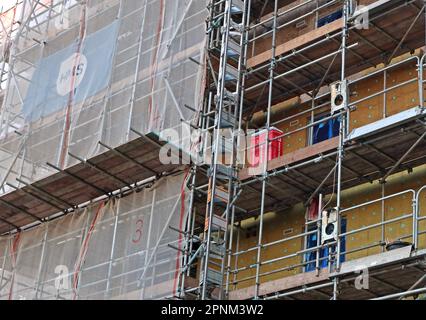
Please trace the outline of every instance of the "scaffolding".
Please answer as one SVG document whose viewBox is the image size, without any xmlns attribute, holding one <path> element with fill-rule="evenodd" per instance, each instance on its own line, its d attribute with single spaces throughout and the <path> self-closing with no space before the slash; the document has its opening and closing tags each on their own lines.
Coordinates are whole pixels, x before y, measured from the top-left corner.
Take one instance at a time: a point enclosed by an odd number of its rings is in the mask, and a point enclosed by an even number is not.
<svg viewBox="0 0 426 320">
<path fill-rule="evenodd" d="M 15 17 L 3 25 L 0 40 L 3 94 L 0 127 L 0 167 L 2 182 L 0 232 L 7 234 L 2 240 L 0 299 L 125 299 L 134 298 L 203 299 L 391 299 L 409 297 L 425 292 L 426 220 L 423 185 L 391 191 L 388 185 L 401 171 L 420 171 L 425 162 L 425 131 L 424 78 L 426 33 L 424 0 L 286 0 L 94 1 L 20 0 L 12 11 Z M 271 212 L 279 213 L 295 208 L 308 211 L 298 230 L 274 240 L 268 237 L 267 220 Z M 380 195 L 358 203 L 349 203 L 344 192 L 368 183 L 380 189 Z M 386 228 L 399 223 L 407 226 L 407 233 L 397 237 L 410 245 L 386 252 Z M 308 143 L 271 160 L 275 143 L 304 133 Z M 375 220 L 345 230 L 344 223 L 354 212 L 380 206 Z M 334 240 L 322 242 L 323 211 L 336 215 Z M 348 249 L 346 240 L 374 229 L 380 235 L 366 244 Z M 244 231 L 241 224 L 255 218 L 255 243 L 240 247 Z M 331 121 L 335 124 L 336 136 L 318 143 L 314 132 Z M 358 289 L 352 284 L 359 275 L 361 265 L 369 271 L 371 289 Z M 285 254 L 271 255 L 270 249 L 297 242 L 304 245 Z M 415 97 L 395 108 L 394 92 L 404 90 Z M 371 108 L 372 100 L 379 106 L 374 120 L 365 120 L 355 115 Z M 397 201 L 412 209 L 389 215 L 388 201 Z M 177 162 L 164 163 L 159 157 L 166 144 Z M 392 73 L 411 69 L 401 81 L 391 82 Z M 56 255 L 56 242 L 69 246 L 68 254 Z M 173 130 L 184 127 L 192 133 L 175 138 Z M 57 265 L 72 269 L 62 274 L 58 291 Z M 377 84 L 365 93 L 362 86 L 368 81 Z M 53 68 L 61 70 L 58 78 L 51 84 Z M 277 134 L 276 127 L 285 124 L 289 129 Z M 312 247 L 307 243 L 310 236 L 316 236 Z M 317 212 L 315 218 L 308 215 L 312 208 Z M 71 287 L 62 285 L 71 276 Z M 252 138 L 264 135 L 263 142 Z"/>
<path fill-rule="evenodd" d="M 209 62 L 210 90 L 203 116 L 207 119 L 203 130 L 212 132 L 214 147 L 207 175 L 199 186 L 193 186 L 195 192 L 207 197 L 207 205 L 200 205 L 199 212 L 206 211 L 206 218 L 201 223 L 205 230 L 201 253 L 188 250 L 190 263 L 200 256 L 200 284 L 186 291 L 190 294 L 197 293 L 200 299 L 228 298 L 237 299 L 309 299 L 392 298 L 409 296 L 426 290 L 417 288 L 424 278 L 424 243 L 419 240 L 426 231 L 418 226 L 424 218 L 420 198 L 424 187 L 385 195 L 385 184 L 392 174 L 422 165 L 424 156 L 424 54 L 415 50 L 425 45 L 425 9 L 423 1 L 358 1 L 264 1 L 231 1 L 210 1 L 208 58 Z M 415 249 L 404 256 L 411 263 L 409 267 L 402 260 L 386 262 L 396 267 L 377 267 L 379 275 L 396 269 L 400 271 L 405 268 L 406 284 L 397 271 L 386 282 L 374 273 L 376 292 L 357 290 L 344 285 L 356 278 L 354 265 L 349 272 L 341 256 L 377 247 L 384 251 L 384 230 L 380 241 L 351 250 L 342 249 L 342 243 L 346 237 L 368 230 L 387 226 L 398 221 L 410 221 L 411 231 L 399 239 L 410 241 Z M 319 213 L 333 207 L 337 215 L 337 237 L 335 241 L 321 244 L 321 218 L 306 219 L 304 232 L 275 241 L 265 241 L 264 219 L 267 213 L 284 211 L 302 202 L 307 208 L 318 195 L 321 200 L 317 204 Z M 243 148 L 248 159 L 252 148 L 260 147 L 264 159 L 268 159 L 274 140 L 283 139 L 302 131 L 310 131 L 331 119 L 337 120 L 339 124 L 337 137 L 300 155 L 280 161 L 264 161 L 259 165 L 241 164 L 239 154 Z M 406 196 L 412 210 L 392 219 L 386 218 L 384 208 L 380 222 L 343 232 L 340 224 L 349 212 L 378 203 L 384 205 L 388 199 Z M 342 206 L 342 192 L 351 187 L 380 180 L 383 195 L 374 200 L 346 207 Z M 383 99 L 380 120 L 369 126 L 354 128 L 351 122 L 351 114 L 372 98 Z M 310 37 L 308 31 L 304 36 L 285 39 L 288 28 L 311 18 L 322 27 L 324 12 L 332 7 L 342 14 Z M 394 90 L 414 85 L 418 100 L 410 109 L 395 115 L 386 104 Z M 279 257 L 267 258 L 264 253 L 268 248 L 297 240 L 306 241 L 307 236 L 317 234 L 317 245 Z M 285 271 L 304 268 L 313 263 L 315 273 L 308 282 L 302 271 L 297 285 L 289 286 L 282 275 L 282 287 L 273 281 L 262 284 L 262 278 Z M 257 218 L 257 244 L 246 249 L 238 249 L 242 219 Z M 308 108 L 273 119 L 275 105 L 300 95 Z M 262 146 L 242 145 L 241 131 L 252 128 L 268 132 Z M 276 125 L 297 119 L 301 114 L 311 118 L 309 122 L 273 138 L 268 135 Z M 365 79 L 382 77 L 383 86 L 372 93 L 358 98 L 354 88 Z M 409 78 L 396 85 L 387 83 L 388 74 L 403 67 L 417 69 Z M 337 82 L 343 87 L 341 105 L 337 110 L 329 86 Z M 230 126 L 233 130 L 229 150 L 222 151 L 221 132 Z M 255 258 L 239 267 L 238 258 L 252 252 Z M 315 119 L 319 111 L 329 113 L 323 119 Z M 231 154 L 227 163 L 221 161 L 225 152 Z M 325 261 L 328 266 L 327 272 L 321 271 L 320 265 Z M 319 255 L 326 247 L 329 254 L 325 258 Z M 239 290 L 237 286 L 245 282 L 252 283 Z M 304 259 L 310 252 L 316 257 L 312 260 Z M 367 260 L 359 260 L 357 265 L 368 264 Z M 373 157 L 384 158 L 381 165 Z M 372 67 L 376 68 L 366 73 L 359 72 Z M 370 253 L 370 260 L 381 258 Z M 401 286 L 395 285 L 395 279 L 400 279 Z M 394 59 L 409 52 L 404 58 Z M 402 12 L 407 15 L 396 18 Z"/>
<path fill-rule="evenodd" d="M 43 0 L 18 0 L 16 5 L 1 14 L 1 99 L 0 142 L 1 208 L 0 231 L 2 235 L 0 249 L 1 262 L 0 299 L 159 299 L 178 291 L 177 274 L 183 255 L 178 250 L 182 244 L 180 231 L 185 229 L 189 202 L 186 185 L 188 176 L 186 167 L 179 164 L 161 162 L 158 155 L 164 144 L 161 137 L 167 129 L 178 128 L 184 123 L 197 124 L 204 93 L 204 70 L 205 42 L 204 25 L 207 12 L 205 3 L 199 1 Z"/>
<path fill-rule="evenodd" d="M 100 201 L 69 215 L 48 221 L 39 227 L 4 238 L 0 242 L 1 259 L 0 300 L 50 300 L 159 299 L 177 291 L 176 265 L 180 264 L 181 254 L 173 248 L 181 246 L 180 235 L 168 227 L 179 226 L 186 218 L 187 201 L 184 174 L 165 179 L 160 183 L 153 183 L 137 192 L 130 192 L 124 196 Z"/>
</svg>

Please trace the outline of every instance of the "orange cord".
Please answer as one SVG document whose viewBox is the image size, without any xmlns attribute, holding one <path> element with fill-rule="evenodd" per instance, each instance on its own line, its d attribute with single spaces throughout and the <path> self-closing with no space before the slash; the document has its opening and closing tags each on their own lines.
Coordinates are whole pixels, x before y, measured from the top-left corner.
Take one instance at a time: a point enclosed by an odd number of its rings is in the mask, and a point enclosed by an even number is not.
<svg viewBox="0 0 426 320">
<path fill-rule="evenodd" d="M 18 232 L 14 237 L 13 242 L 11 248 L 12 269 L 11 281 L 9 293 L 8 300 L 12 300 L 13 294 L 13 288 L 15 275 L 15 271 L 17 259 L 17 249 L 19 245 L 21 237 L 21 232 Z"/>
<path fill-rule="evenodd" d="M 81 268 L 84 263 L 87 253 L 91 237 L 94 230 L 98 221 L 100 215 L 105 205 L 105 203 L 101 203 L 97 210 L 97 211 L 84 240 L 83 243 L 82 247 L 80 251 L 79 257 L 75 265 L 75 269 L 73 277 L 73 294 L 74 292 L 73 300 L 76 300 L 77 296 L 77 289 L 79 281 L 80 274 Z"/>
<path fill-rule="evenodd" d="M 180 195 L 181 201 L 180 215 L 179 230 L 182 232 L 185 213 L 185 199 L 186 195 L 185 190 L 185 183 L 189 173 L 189 168 L 185 171 L 185 175 L 181 186 L 181 191 Z M 175 295 L 177 291 L 178 280 L 179 276 L 180 264 L 181 249 L 182 243 L 182 234 L 180 231 L 179 235 L 178 244 L 178 249 L 177 253 L 175 271 L 174 280 L 173 291 L 173 295 Z"/>
</svg>

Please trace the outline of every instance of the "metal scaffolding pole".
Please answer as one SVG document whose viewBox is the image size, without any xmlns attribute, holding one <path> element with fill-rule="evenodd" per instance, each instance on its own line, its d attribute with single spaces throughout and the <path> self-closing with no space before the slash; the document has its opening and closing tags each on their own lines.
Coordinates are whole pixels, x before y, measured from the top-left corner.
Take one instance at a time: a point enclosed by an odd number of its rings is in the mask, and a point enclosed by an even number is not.
<svg viewBox="0 0 426 320">
<path fill-rule="evenodd" d="M 345 147 L 344 143 L 346 135 L 346 118 L 344 113 L 340 119 L 339 139 L 338 156 L 337 179 L 336 201 L 337 217 L 337 245 L 335 257 L 335 267 L 338 272 L 340 270 L 341 256 L 341 240 L 340 236 L 341 230 L 341 212 L 342 182 L 342 172 L 344 157 Z M 343 20 L 344 18 L 343 26 L 341 50 L 341 80 L 343 84 L 346 79 L 346 57 L 348 33 L 349 9 L 350 11 L 349 0 L 344 0 L 343 7 Z M 333 300 L 337 300 L 339 293 L 339 280 L 336 276 L 333 283 Z M 344 110 L 348 113 L 348 101 L 349 97 L 346 90 L 347 95 L 344 99 L 345 103 Z"/>
<path fill-rule="evenodd" d="M 267 128 L 265 141 L 267 145 L 263 148 L 264 152 L 263 159 L 264 163 L 260 164 L 263 166 L 263 170 L 261 202 L 261 210 L 259 218 L 259 226 L 257 250 L 256 261 L 255 293 L 254 297 L 255 301 L 259 299 L 260 283 L 261 256 L 262 250 L 264 217 L 265 211 L 265 201 L 268 175 L 267 173 L 268 169 L 270 132 L 271 113 L 274 78 L 276 63 L 275 56 L 276 50 L 277 22 L 278 12 L 278 0 L 274 0 L 274 13 L 272 36 L 272 53 L 269 70 L 269 85 L 268 100 L 267 113 L 266 128 Z"/>
<path fill-rule="evenodd" d="M 193 213 L 195 190 L 195 185 L 196 181 L 197 169 L 194 165 L 191 169 L 191 175 L 189 179 L 190 183 L 191 183 L 190 188 L 190 195 L 189 212 L 186 225 L 186 231 L 184 235 L 184 253 L 183 266 L 182 270 L 179 274 L 179 279 L 181 284 L 178 290 L 178 294 L 179 298 L 184 297 L 185 291 L 185 286 L 186 272 L 185 268 L 190 264 L 188 262 L 192 253 L 190 242 L 192 241 L 193 231 L 191 234 L 191 227 L 193 224 L 192 219 L 196 219 Z"/>
<path fill-rule="evenodd" d="M 203 301 L 208 298 L 207 288 L 211 279 L 209 277 L 209 264 L 215 265 L 212 260 L 212 240 L 215 211 L 221 207 L 217 205 L 216 193 L 219 186 L 219 180 L 226 180 L 228 199 L 224 213 L 218 215 L 223 218 L 227 227 L 223 230 L 217 231 L 218 243 L 214 244 L 224 249 L 223 253 L 219 253 L 222 261 L 219 265 L 222 277 L 219 281 L 219 298 L 223 298 L 224 290 L 225 272 L 228 255 L 229 229 L 230 215 L 234 213 L 235 202 L 239 195 L 236 189 L 237 168 L 240 137 L 234 132 L 241 129 L 241 125 L 243 102 L 242 88 L 244 81 L 243 71 L 246 61 L 245 57 L 247 44 L 246 38 L 248 17 L 250 1 L 224 0 L 226 1 L 212 1 L 209 7 L 211 14 L 209 30 L 210 38 L 210 50 L 212 55 L 220 47 L 219 65 L 217 78 L 212 71 L 214 82 L 216 86 L 216 96 L 212 99 L 212 92 L 209 93 L 209 100 L 206 126 L 205 131 L 213 130 L 213 143 L 210 170 L 208 176 L 209 181 L 205 223 L 204 242 L 205 251 L 202 260 L 202 271 L 200 297 Z M 232 138 L 232 157 L 229 165 L 219 160 L 222 135 L 222 130 L 227 128 L 227 121 L 231 122 Z M 230 89 L 227 85 L 230 80 L 230 74 L 236 83 L 234 88 Z M 214 126 L 210 125 L 209 119 L 211 114 L 215 114 Z M 233 20 L 238 13 L 242 15 L 241 22 Z M 234 67 L 230 60 L 235 61 L 238 56 L 238 67 Z M 230 117 L 236 120 L 228 121 Z M 239 41 L 234 39 L 240 37 Z"/>
<path fill-rule="evenodd" d="M 214 133 L 214 138 L 213 142 L 214 144 L 211 167 L 212 169 L 212 173 L 210 179 L 210 186 L 211 198 L 207 208 L 207 216 L 206 220 L 208 221 L 207 232 L 205 232 L 205 251 L 203 276 L 201 286 L 201 299 L 206 301 L 207 295 L 207 290 L 210 254 L 213 218 L 214 212 L 214 207 L 216 188 L 217 183 L 216 179 L 218 168 L 218 161 L 220 134 L 220 127 L 222 120 L 222 115 L 224 106 L 225 84 L 225 79 L 226 75 L 228 54 L 227 50 L 229 39 L 230 26 L 231 20 L 232 0 L 226 0 L 225 2 L 223 33 L 220 62 L 218 90 L 217 95 L 218 101 L 217 110 L 216 127 Z"/>
</svg>

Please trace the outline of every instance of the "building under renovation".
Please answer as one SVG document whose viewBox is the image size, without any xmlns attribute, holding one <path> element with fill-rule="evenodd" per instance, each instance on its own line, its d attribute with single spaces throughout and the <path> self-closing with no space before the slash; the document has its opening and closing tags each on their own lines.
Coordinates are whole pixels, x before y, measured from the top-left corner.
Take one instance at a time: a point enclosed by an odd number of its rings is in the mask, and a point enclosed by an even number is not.
<svg viewBox="0 0 426 320">
<path fill-rule="evenodd" d="M 0 7 L 0 300 L 182 299 L 267 300 L 421 299 L 426 291 L 426 108 L 425 104 L 426 2 L 419 0 L 1 0 Z"/>
</svg>

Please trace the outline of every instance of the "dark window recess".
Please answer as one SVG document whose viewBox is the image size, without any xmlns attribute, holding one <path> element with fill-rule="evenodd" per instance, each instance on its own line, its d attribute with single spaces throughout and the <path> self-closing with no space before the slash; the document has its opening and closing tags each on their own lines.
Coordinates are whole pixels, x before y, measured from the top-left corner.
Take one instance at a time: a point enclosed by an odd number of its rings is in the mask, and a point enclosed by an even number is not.
<svg viewBox="0 0 426 320">
<path fill-rule="evenodd" d="M 318 28 L 330 23 L 343 17 L 343 10 L 341 9 L 337 11 L 318 20 L 317 25 Z"/>
<path fill-rule="evenodd" d="M 340 127 L 340 118 L 335 118 L 318 124 L 313 127 L 313 131 L 312 144 L 315 144 L 329 139 L 335 137 L 339 135 Z M 324 116 L 319 118 L 315 119 L 315 122 L 317 122 L 326 117 Z"/>
<path fill-rule="evenodd" d="M 305 267 L 305 272 L 310 272 L 315 270 L 316 266 L 316 251 L 313 251 L 305 254 L 305 262 L 310 262 Z M 317 233 L 311 234 L 307 237 L 307 249 L 317 247 Z M 344 252 L 340 256 L 340 263 L 345 262 L 346 241 L 346 237 L 341 238 L 341 252 Z M 329 246 L 331 247 L 324 248 L 320 250 L 320 258 L 328 257 L 329 251 L 333 252 L 336 250 L 336 246 Z M 346 233 L 347 229 L 347 223 L 346 219 L 341 219 L 341 233 Z M 328 267 L 328 258 L 320 260 L 319 265 L 321 269 Z M 314 227 L 309 228 L 309 231 L 317 230 L 317 226 L 312 226 Z"/>
<path fill-rule="evenodd" d="M 245 234 L 247 239 L 249 238 L 256 237 L 257 235 L 257 231 L 258 227 L 256 226 L 252 227 L 250 227 L 246 229 L 246 233 Z"/>
<path fill-rule="evenodd" d="M 197 258 L 195 258 L 193 262 L 189 268 L 189 276 L 193 278 L 196 278 L 197 276 L 197 271 L 199 263 L 199 259 Z M 194 241 L 192 249 L 194 254 L 198 249 L 200 247 L 200 243 L 198 242 L 195 242 Z"/>
</svg>

